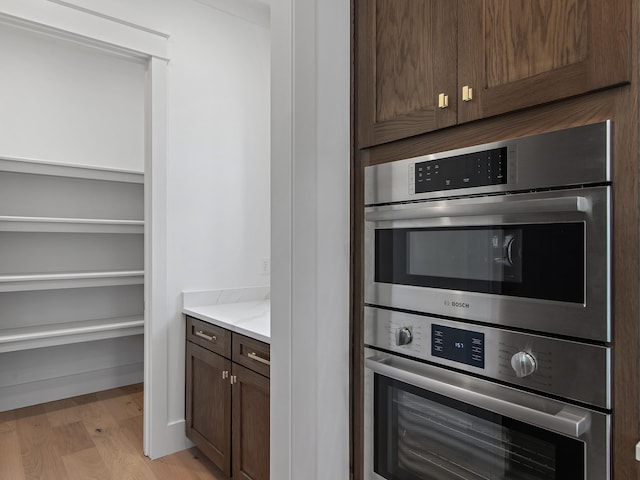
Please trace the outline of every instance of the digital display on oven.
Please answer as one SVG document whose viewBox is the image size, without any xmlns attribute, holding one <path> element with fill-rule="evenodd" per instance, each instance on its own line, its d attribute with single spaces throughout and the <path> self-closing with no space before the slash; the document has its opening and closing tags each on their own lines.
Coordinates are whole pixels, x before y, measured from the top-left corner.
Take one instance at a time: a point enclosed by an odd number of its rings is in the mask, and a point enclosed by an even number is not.
<svg viewBox="0 0 640 480">
<path fill-rule="evenodd" d="M 480 368 L 484 368 L 484 334 L 455 328 L 432 324 L 431 333 L 431 355 L 442 358 L 469 365 Z"/>
<path fill-rule="evenodd" d="M 417 163 L 415 165 L 415 194 L 421 193 L 445 190 L 503 184 L 507 184 L 507 147 L 479 152 Z"/>
</svg>

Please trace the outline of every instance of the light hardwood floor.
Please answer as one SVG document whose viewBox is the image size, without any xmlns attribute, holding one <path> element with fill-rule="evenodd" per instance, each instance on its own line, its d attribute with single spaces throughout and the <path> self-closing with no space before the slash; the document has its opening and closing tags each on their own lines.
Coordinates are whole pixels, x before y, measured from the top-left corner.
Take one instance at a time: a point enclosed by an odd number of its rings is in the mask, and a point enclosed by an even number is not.
<svg viewBox="0 0 640 480">
<path fill-rule="evenodd" d="M 195 448 L 152 461 L 142 454 L 143 406 L 142 384 L 138 384 L 7 412 L 0 412 L 0 480 L 224 480 L 212 464 Z"/>
</svg>

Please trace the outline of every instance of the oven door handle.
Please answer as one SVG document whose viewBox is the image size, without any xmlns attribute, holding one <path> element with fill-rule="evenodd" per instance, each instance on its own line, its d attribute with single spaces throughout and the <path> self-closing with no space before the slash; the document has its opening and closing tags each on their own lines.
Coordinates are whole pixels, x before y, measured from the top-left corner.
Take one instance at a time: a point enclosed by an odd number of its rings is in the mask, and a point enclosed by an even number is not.
<svg viewBox="0 0 640 480">
<path fill-rule="evenodd" d="M 563 197 L 542 199 L 496 201 L 492 199 L 485 201 L 476 198 L 473 202 L 463 202 L 459 203 L 449 202 L 437 205 L 405 206 L 382 210 L 372 211 L 365 213 L 365 219 L 371 222 L 449 217 L 498 215 L 515 214 L 550 213 L 566 213 L 587 212 L 590 208 L 590 202 L 587 198 L 578 196 Z"/>
<path fill-rule="evenodd" d="M 589 413 L 567 405 L 555 414 L 547 413 L 521 405 L 495 398 L 479 392 L 456 386 L 437 380 L 400 368 L 390 365 L 383 360 L 379 360 L 374 357 L 365 358 L 365 365 L 373 371 L 388 377 L 399 380 L 429 391 L 511 418 L 549 430 L 577 438 L 587 432 L 590 426 L 591 420 Z"/>
</svg>

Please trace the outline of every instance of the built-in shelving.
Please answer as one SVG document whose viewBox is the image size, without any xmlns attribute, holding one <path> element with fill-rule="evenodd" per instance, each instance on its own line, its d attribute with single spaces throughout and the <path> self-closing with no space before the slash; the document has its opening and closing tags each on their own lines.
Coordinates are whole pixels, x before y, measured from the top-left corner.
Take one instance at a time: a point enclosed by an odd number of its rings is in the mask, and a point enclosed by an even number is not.
<svg viewBox="0 0 640 480">
<path fill-rule="evenodd" d="M 17 364 L 14 376 L 0 367 L 0 397 L 4 395 L 1 408 L 14 408 L 51 399 L 60 395 L 52 385 L 53 379 L 63 375 L 68 391 L 85 390 L 88 384 L 107 385 L 129 381 L 142 371 L 142 350 L 131 352 L 132 345 L 140 345 L 144 327 L 144 175 L 139 172 L 71 165 L 26 159 L 0 157 L 0 364 Z"/>
<path fill-rule="evenodd" d="M 0 146 L 0 412 L 143 381 L 144 374 L 145 262 L 145 128 L 145 69 L 138 59 L 108 54 L 97 44 L 69 41 L 62 36 L 43 35 L 40 28 L 3 28 L 0 54 L 8 71 L 16 72 L 0 92 L 0 124 L 8 126 Z M 54 64 L 60 75 L 46 75 Z M 28 62 L 28 71 L 19 67 Z"/>
<path fill-rule="evenodd" d="M 81 321 L 49 325 L 42 325 L 19 328 L 6 329 L 0 330 L 0 353 L 48 347 L 67 344 L 142 334 L 144 329 L 144 316 L 133 316 L 131 317 L 123 317 Z"/>
<path fill-rule="evenodd" d="M 0 156 L 0 171 L 60 177 L 77 178 L 85 180 L 98 180 L 114 182 L 135 183 L 140 184 L 144 183 L 144 176 L 142 172 L 119 169 L 114 169 L 82 165 L 63 164 L 63 163 L 23 158 Z"/>
<path fill-rule="evenodd" d="M 0 292 L 6 292 L 36 290 L 63 289 L 98 287 L 124 285 L 138 285 L 144 283 L 144 271 L 103 271 L 101 272 L 79 272 L 44 274 L 0 275 Z"/>
<path fill-rule="evenodd" d="M 133 234 L 140 234 L 144 233 L 144 221 L 140 220 L 120 220 L 100 219 L 37 217 L 0 215 L 0 231 L 13 232 L 44 232 L 67 233 L 110 233 Z"/>
</svg>

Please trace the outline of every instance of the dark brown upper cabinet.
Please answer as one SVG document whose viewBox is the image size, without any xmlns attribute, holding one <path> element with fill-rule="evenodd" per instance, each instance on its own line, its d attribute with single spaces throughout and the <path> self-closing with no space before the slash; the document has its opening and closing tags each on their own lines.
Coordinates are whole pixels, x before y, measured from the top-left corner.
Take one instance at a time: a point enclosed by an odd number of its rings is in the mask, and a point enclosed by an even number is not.
<svg viewBox="0 0 640 480">
<path fill-rule="evenodd" d="M 459 103 L 458 123 L 474 120 L 549 102 L 624 83 L 630 80 L 629 65 L 630 1 L 623 0 L 459 0 L 458 57 L 459 96 L 464 85 L 471 87 L 476 95 L 469 101 Z"/>
<path fill-rule="evenodd" d="M 630 2 L 625 0 L 425 0 L 356 0 L 356 57 L 357 147 L 364 148 L 462 123 L 541 104 L 628 82 L 630 78 Z"/>
<path fill-rule="evenodd" d="M 451 0 L 357 0 L 357 80 L 358 144 L 360 148 L 387 142 L 456 124 L 456 101 L 457 9 L 451 7 Z M 448 95 L 448 108 L 439 108 L 439 100 L 444 104 Z"/>
</svg>

